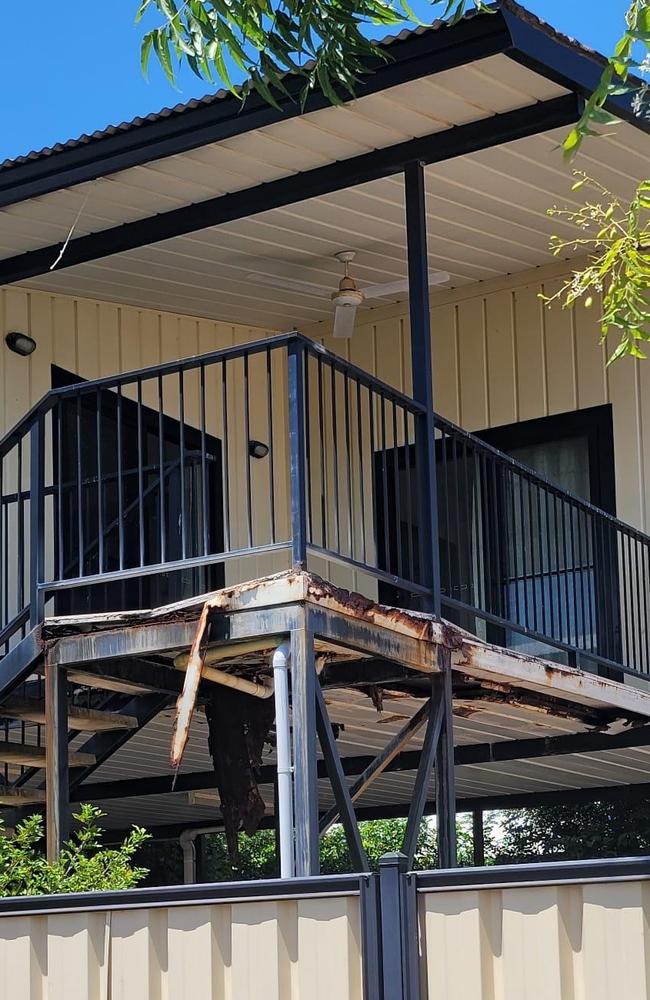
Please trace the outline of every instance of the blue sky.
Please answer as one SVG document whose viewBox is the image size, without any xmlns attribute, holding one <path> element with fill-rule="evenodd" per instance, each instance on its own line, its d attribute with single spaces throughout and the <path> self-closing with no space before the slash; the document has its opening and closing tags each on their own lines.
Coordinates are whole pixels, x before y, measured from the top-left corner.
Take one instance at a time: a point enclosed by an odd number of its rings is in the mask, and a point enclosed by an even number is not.
<svg viewBox="0 0 650 1000">
<path fill-rule="evenodd" d="M 62 4 L 44 0 L 33 0 L 28 6 L 30 24 L 23 29 L 16 24 L 17 14 L 13 17 L 14 31 L 5 30 L 6 41 L 0 65 L 0 160 L 143 115 L 209 92 L 209 85 L 196 79 L 189 71 L 181 75 L 179 92 L 171 87 L 153 61 L 149 82 L 144 81 L 139 68 L 140 30 L 132 25 L 138 0 L 63 0 Z M 527 0 L 526 6 L 563 31 L 600 50 L 607 51 L 621 32 L 623 14 L 630 0 Z"/>
</svg>

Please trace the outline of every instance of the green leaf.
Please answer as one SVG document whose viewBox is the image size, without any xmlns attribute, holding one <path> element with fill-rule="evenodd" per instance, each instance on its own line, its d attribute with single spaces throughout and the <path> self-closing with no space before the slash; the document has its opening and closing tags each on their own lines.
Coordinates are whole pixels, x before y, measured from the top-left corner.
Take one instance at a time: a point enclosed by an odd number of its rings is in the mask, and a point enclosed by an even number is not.
<svg viewBox="0 0 650 1000">
<path fill-rule="evenodd" d="M 148 65 L 153 43 L 153 33 L 149 32 L 144 36 L 141 47 L 141 55 L 140 59 L 141 65 L 141 70 L 145 78 L 148 79 Z"/>
<path fill-rule="evenodd" d="M 153 48 L 166 75 L 171 84 L 175 86 L 175 76 L 172 64 L 168 36 L 165 28 L 158 28 L 152 33 L 153 37 Z"/>
</svg>

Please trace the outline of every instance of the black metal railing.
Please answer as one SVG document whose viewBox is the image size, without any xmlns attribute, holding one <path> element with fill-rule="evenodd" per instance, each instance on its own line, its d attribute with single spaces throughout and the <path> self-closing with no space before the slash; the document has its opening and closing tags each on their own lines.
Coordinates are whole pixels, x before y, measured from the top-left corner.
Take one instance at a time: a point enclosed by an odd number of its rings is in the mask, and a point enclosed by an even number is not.
<svg viewBox="0 0 650 1000">
<path fill-rule="evenodd" d="M 446 616 L 495 642 L 532 653 L 650 675 L 650 538 L 561 489 L 438 415 L 433 420 L 419 403 L 296 333 L 52 391 L 0 443 L 0 647 L 6 651 L 48 614 L 160 605 L 222 586 L 228 565 L 239 580 L 298 564 L 327 572 L 330 560 L 347 565 L 351 585 L 403 606 L 442 606 Z M 422 448 L 422 435 L 435 436 L 434 447 Z M 437 505 L 431 502 L 431 479 L 437 480 Z"/>
</svg>

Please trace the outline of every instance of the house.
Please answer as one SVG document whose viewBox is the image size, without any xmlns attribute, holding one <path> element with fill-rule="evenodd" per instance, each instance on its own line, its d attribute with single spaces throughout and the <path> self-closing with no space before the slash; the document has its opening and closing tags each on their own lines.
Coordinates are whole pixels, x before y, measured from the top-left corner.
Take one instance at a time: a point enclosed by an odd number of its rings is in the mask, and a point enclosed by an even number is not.
<svg viewBox="0 0 650 1000">
<path fill-rule="evenodd" d="M 183 837 L 189 883 L 195 880 L 193 841 L 201 830 L 277 823 L 283 881 L 257 885 L 141 890 L 127 898 L 0 902 L 0 931 L 30 953 L 26 965 L 11 963 L 21 984 L 48 975 L 50 996 L 72 988 L 63 970 L 82 964 L 82 994 L 112 969 L 114 995 L 217 990 L 227 972 L 233 995 L 415 997 L 419 919 L 424 990 L 433 998 L 442 967 L 448 996 L 489 995 L 498 975 L 518 997 L 532 968 L 539 972 L 530 996 L 606 995 L 626 977 L 632 997 L 647 974 L 640 932 L 618 947 L 626 912 L 633 928 L 643 926 L 645 862 L 464 872 L 455 869 L 455 812 L 473 811 L 479 864 L 483 809 L 647 794 L 650 552 L 647 526 L 650 486 L 648 364 L 627 360 L 606 369 L 596 310 L 571 313 L 543 305 L 576 262 L 549 258 L 548 238 L 565 224 L 546 215 L 549 205 L 578 200 L 556 149 L 601 73 L 601 58 L 509 2 L 494 14 L 469 15 L 453 28 L 421 28 L 384 41 L 388 57 L 339 108 L 314 92 L 304 113 L 222 93 L 18 159 L 0 168 L 3 430 L 0 448 L 0 688 L 2 804 L 11 825 L 24 809 L 45 806 L 51 857 L 67 834 L 74 801 L 98 802 L 114 834 L 137 821 L 158 837 Z M 650 152 L 648 125 L 621 95 L 612 102 L 622 121 L 615 134 L 586 145 L 578 163 L 624 197 L 635 189 Z M 357 819 L 408 814 L 404 858 L 387 859 L 378 880 L 368 874 Z M 318 880 L 318 835 L 340 817 L 359 875 Z M 436 810 L 442 872 L 409 876 L 420 818 Z M 293 947 L 318 956 L 319 987 Z M 172 785 L 171 739 L 181 768 Z"/>
</svg>

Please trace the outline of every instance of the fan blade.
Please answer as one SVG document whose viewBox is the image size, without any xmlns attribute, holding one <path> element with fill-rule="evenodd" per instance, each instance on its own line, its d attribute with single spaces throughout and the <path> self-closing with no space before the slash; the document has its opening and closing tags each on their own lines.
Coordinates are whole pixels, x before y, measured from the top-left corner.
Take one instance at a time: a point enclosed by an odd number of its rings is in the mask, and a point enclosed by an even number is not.
<svg viewBox="0 0 650 1000">
<path fill-rule="evenodd" d="M 332 288 L 313 283 L 290 278 L 286 278 L 279 276 L 252 273 L 247 275 L 247 280 L 255 284 L 259 284 L 280 289 L 284 289 L 301 293 L 308 296 L 327 298 L 331 296 Z"/>
<path fill-rule="evenodd" d="M 350 338 L 353 333 L 357 308 L 356 306 L 336 306 L 333 333 L 333 337 L 338 338 Z"/>
<path fill-rule="evenodd" d="M 396 281 L 362 288 L 365 299 L 371 299 L 383 297 L 389 297 L 394 294 L 408 292 L 409 288 L 408 278 Z M 445 283 L 450 280 L 450 276 L 447 272 L 437 271 L 431 271 L 429 274 L 429 286 Z"/>
</svg>

